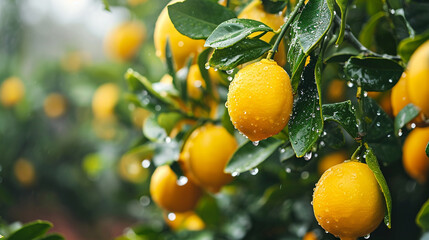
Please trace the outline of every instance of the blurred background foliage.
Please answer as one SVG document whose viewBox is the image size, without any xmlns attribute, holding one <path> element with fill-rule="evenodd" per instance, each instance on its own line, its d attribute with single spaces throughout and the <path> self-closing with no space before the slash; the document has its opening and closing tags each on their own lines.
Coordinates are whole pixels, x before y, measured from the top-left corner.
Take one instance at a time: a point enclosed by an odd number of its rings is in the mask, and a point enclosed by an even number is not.
<svg viewBox="0 0 429 240">
<path fill-rule="evenodd" d="M 314 185 L 323 171 L 326 157 L 339 152 L 342 160 L 349 157 L 357 145 L 351 138 L 335 139 L 322 138 L 319 145 L 325 142 L 338 143 L 320 147 L 318 151 L 303 159 L 294 158 L 281 162 L 277 161 L 291 153 L 284 149 L 278 151 L 255 172 L 243 173 L 216 195 L 206 193 L 197 206 L 198 220 L 174 225 L 169 219 L 180 219 L 163 212 L 152 203 L 149 194 L 149 178 L 155 168 L 147 151 L 127 152 L 132 148 L 147 140 L 142 136 L 142 123 L 149 113 L 126 100 L 128 89 L 124 74 L 130 67 L 142 74 L 151 82 L 158 82 L 167 71 L 163 63 L 156 57 L 153 42 L 153 31 L 157 17 L 168 0 L 109 0 L 109 11 L 105 10 L 101 0 L 1 0 L 0 5 L 0 83 L 11 79 L 18 87 L 12 98 L 18 99 L 16 103 L 0 105 L 0 200 L 0 235 L 17 228 L 15 221 L 24 222 L 39 219 L 51 221 L 54 225 L 52 231 L 60 233 L 68 239 L 179 239 L 279 239 L 300 239 L 309 231 L 314 231 L 322 239 L 334 239 L 329 234 L 325 234 L 315 221 L 310 203 Z M 393 227 L 390 231 L 383 224 L 371 235 L 371 239 L 419 239 L 421 231 L 415 223 L 415 216 L 429 195 L 427 187 L 419 184 L 405 174 L 399 160 L 382 169 L 392 193 L 393 203 Z M 398 42 L 407 37 L 389 24 L 398 19 L 385 13 L 383 1 L 355 0 L 349 9 L 348 21 L 354 33 L 364 45 L 375 52 L 396 55 Z M 341 77 L 338 63 L 327 64 L 323 79 L 324 102 L 336 102 L 353 98 L 354 92 Z M 428 20 L 423 17 L 422 9 L 428 6 L 424 1 L 389 1 L 406 6 L 404 14 L 418 35 L 427 31 Z M 110 46 L 121 32 L 133 31 L 137 54 L 126 48 L 114 52 Z M 371 95 L 387 113 L 391 114 L 389 92 Z M 206 230 L 194 232 L 179 229 L 201 228 L 200 219 Z M 122 25 L 131 21 L 137 23 L 137 27 Z M 327 124 L 326 128 L 338 128 Z"/>
</svg>

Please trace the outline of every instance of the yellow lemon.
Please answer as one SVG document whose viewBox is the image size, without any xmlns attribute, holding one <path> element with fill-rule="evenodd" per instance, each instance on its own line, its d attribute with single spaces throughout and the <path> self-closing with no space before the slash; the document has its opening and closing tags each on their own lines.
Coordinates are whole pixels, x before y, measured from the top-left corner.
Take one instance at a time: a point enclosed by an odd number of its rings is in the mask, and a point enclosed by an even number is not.
<svg viewBox="0 0 429 240">
<path fill-rule="evenodd" d="M 102 119 L 104 118 L 108 118 L 114 115 L 114 109 L 119 98 L 119 88 L 116 84 L 112 83 L 108 83 L 101 85 L 95 92 L 92 101 L 92 109 L 95 117 L 98 118 Z"/>
<path fill-rule="evenodd" d="M 1 84 L 0 89 L 0 100 L 3 105 L 3 106 L 8 107 L 15 105 L 24 97 L 25 90 L 24 85 L 19 77 L 9 77 Z"/>
<path fill-rule="evenodd" d="M 141 183 L 145 181 L 147 179 L 148 175 L 148 170 L 142 166 L 142 161 L 145 161 L 144 157 L 137 154 L 126 154 L 120 160 L 118 168 L 121 178 L 127 181 L 134 183 Z"/>
<path fill-rule="evenodd" d="M 171 170 L 169 166 L 164 165 L 156 168 L 151 178 L 150 187 L 150 193 L 153 200 L 158 206 L 170 212 L 186 212 L 194 209 L 201 195 L 201 189 L 196 185 L 189 178 L 185 185 L 178 185 L 176 174 Z"/>
<path fill-rule="evenodd" d="M 175 231 L 182 230 L 197 231 L 201 230 L 205 228 L 205 224 L 203 220 L 194 212 L 192 211 L 188 211 L 190 212 L 178 213 L 170 213 L 164 212 L 164 219 L 167 224 L 172 230 L 177 230 Z"/>
<path fill-rule="evenodd" d="M 427 41 L 419 47 L 413 54 L 411 57 L 407 67 L 408 76 L 407 81 L 407 87 L 408 95 L 412 103 L 421 109 L 422 112 L 426 117 L 429 116 L 429 80 L 429 41 Z"/>
<path fill-rule="evenodd" d="M 57 93 L 52 93 L 47 96 L 44 101 L 44 111 L 47 116 L 51 118 L 55 118 L 59 117 L 65 113 L 66 107 L 66 101 L 64 97 L 61 94 Z"/>
<path fill-rule="evenodd" d="M 124 61 L 132 59 L 137 53 L 142 43 L 146 37 L 146 31 L 145 27 L 143 23 L 138 21 L 132 21 L 123 23 L 112 30 L 108 35 L 105 40 L 104 46 L 106 53 L 114 59 Z"/>
<path fill-rule="evenodd" d="M 27 159 L 21 158 L 15 162 L 13 170 L 16 178 L 21 185 L 25 186 L 29 186 L 33 184 L 34 184 L 36 176 L 33 164 L 29 161 Z"/>
<path fill-rule="evenodd" d="M 407 83 L 407 75 L 404 71 L 400 79 L 392 89 L 391 94 L 391 103 L 393 115 L 394 116 L 396 117 L 401 110 L 407 105 L 411 103 L 408 94 L 406 87 Z M 423 115 L 419 115 L 411 121 L 418 123 L 423 121 L 422 119 Z"/>
<path fill-rule="evenodd" d="M 426 182 L 429 170 L 429 158 L 425 152 L 425 148 L 429 141 L 429 126 L 424 128 L 417 128 L 413 130 L 407 137 L 404 143 L 403 148 L 403 164 L 405 169 L 409 176 L 410 176 L 418 181 L 422 184 Z"/>
<path fill-rule="evenodd" d="M 252 141 L 257 141 L 262 140 L 277 134 L 286 126 L 289 120 L 293 104 L 293 96 L 292 89 L 289 77 L 284 69 L 277 65 L 275 61 L 264 59 L 259 62 L 248 65 L 239 71 L 230 85 L 227 100 L 228 111 L 232 122 L 235 127 Z"/>
<path fill-rule="evenodd" d="M 354 161 L 349 161 L 334 166 L 327 170 L 321 177 L 316 186 L 313 196 L 313 205 L 315 217 L 320 225 L 327 231 L 343 240 L 355 240 L 359 237 L 368 235 L 377 228 L 384 216 L 385 210 L 384 198 L 373 173 L 366 164 Z"/>
<path fill-rule="evenodd" d="M 348 157 L 346 153 L 347 152 L 340 151 L 339 152 L 335 152 L 327 155 L 322 158 L 321 159 L 318 165 L 318 171 L 320 175 L 333 166 L 334 166 L 343 162 Z"/>
</svg>

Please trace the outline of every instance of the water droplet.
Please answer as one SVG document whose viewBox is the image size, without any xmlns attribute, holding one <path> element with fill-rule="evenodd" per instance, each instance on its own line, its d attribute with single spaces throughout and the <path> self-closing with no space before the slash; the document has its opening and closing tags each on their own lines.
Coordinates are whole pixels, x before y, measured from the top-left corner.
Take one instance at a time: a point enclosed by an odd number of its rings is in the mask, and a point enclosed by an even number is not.
<svg viewBox="0 0 429 240">
<path fill-rule="evenodd" d="M 413 129 L 416 128 L 416 124 L 414 123 L 413 122 L 410 126 L 412 130 Z"/>
<path fill-rule="evenodd" d="M 320 141 L 320 144 L 318 144 L 322 147 L 326 146 L 325 145 L 325 142 L 324 141 Z"/>
<path fill-rule="evenodd" d="M 378 111 L 376 114 L 378 116 L 382 115 L 380 114 L 382 113 Z"/>
<path fill-rule="evenodd" d="M 310 204 L 313 205 L 313 201 L 311 201 Z"/>
<path fill-rule="evenodd" d="M 312 151 L 308 152 L 304 155 L 304 159 L 307 161 L 309 161 L 310 160 L 312 156 L 312 152 L 310 152 Z"/>
<path fill-rule="evenodd" d="M 229 76 L 227 78 L 228 81 L 232 81 L 233 79 L 233 77 Z"/>
<path fill-rule="evenodd" d="M 226 72 L 228 75 L 232 74 L 234 70 L 232 68 L 231 70 L 227 70 Z"/>
<path fill-rule="evenodd" d="M 183 186 L 188 182 L 188 178 L 185 176 L 180 176 L 177 180 L 177 185 L 182 186 Z"/>
<path fill-rule="evenodd" d="M 370 234 L 368 234 L 364 236 L 365 239 L 369 239 L 370 238 Z"/>
<path fill-rule="evenodd" d="M 170 143 L 171 142 L 171 138 L 170 137 L 166 137 L 165 140 L 166 143 Z"/>
<path fill-rule="evenodd" d="M 235 177 L 239 176 L 239 172 L 234 172 L 231 174 L 234 178 Z"/>
<path fill-rule="evenodd" d="M 403 134 L 401 129 L 399 129 L 398 134 L 398 136 L 402 136 L 402 134 Z"/>
<path fill-rule="evenodd" d="M 147 196 L 143 196 L 141 197 L 140 197 L 139 201 L 142 206 L 145 207 L 149 205 L 150 203 L 150 198 Z"/>
<path fill-rule="evenodd" d="M 368 92 L 364 91 L 364 97 L 367 97 L 368 96 Z"/>
<path fill-rule="evenodd" d="M 382 126 L 381 125 L 380 122 L 377 122 L 376 125 L 378 127 Z"/>
<path fill-rule="evenodd" d="M 145 158 L 142 162 L 142 164 L 141 164 L 143 168 L 149 168 L 151 164 L 150 160 L 146 159 Z"/>
<path fill-rule="evenodd" d="M 168 213 L 168 215 L 167 216 L 170 221 L 174 221 L 176 219 L 176 215 L 173 213 Z"/>
<path fill-rule="evenodd" d="M 182 41 L 180 41 L 177 43 L 179 47 L 183 47 L 184 46 L 184 42 Z"/>
<path fill-rule="evenodd" d="M 156 105 L 155 108 L 156 111 L 160 111 L 161 110 L 161 106 L 160 105 Z"/>
<path fill-rule="evenodd" d="M 205 69 L 209 70 L 210 68 L 210 66 L 208 62 L 205 64 Z"/>
<path fill-rule="evenodd" d="M 309 176 L 309 172 L 307 171 L 303 171 L 301 174 L 301 178 L 303 179 L 307 179 Z"/>
<path fill-rule="evenodd" d="M 254 146 L 258 146 L 259 145 L 259 141 L 254 141 L 252 143 Z"/>
<path fill-rule="evenodd" d="M 354 84 L 352 82 L 348 81 L 347 84 L 348 87 L 350 88 L 354 86 Z"/>
<path fill-rule="evenodd" d="M 255 175 L 258 174 L 259 170 L 258 168 L 253 168 L 255 169 L 251 169 L 250 172 L 251 175 Z"/>
<path fill-rule="evenodd" d="M 394 81 L 391 79 L 389 79 L 388 82 L 391 83 Z"/>
<path fill-rule="evenodd" d="M 287 168 L 284 170 L 288 173 L 291 173 L 291 168 Z"/>
<path fill-rule="evenodd" d="M 329 232 L 325 230 L 325 233 L 328 234 Z"/>
<path fill-rule="evenodd" d="M 283 153 L 287 150 L 285 148 L 281 148 L 280 151 L 280 153 Z M 1 172 L 1 167 L 0 170 Z"/>
</svg>

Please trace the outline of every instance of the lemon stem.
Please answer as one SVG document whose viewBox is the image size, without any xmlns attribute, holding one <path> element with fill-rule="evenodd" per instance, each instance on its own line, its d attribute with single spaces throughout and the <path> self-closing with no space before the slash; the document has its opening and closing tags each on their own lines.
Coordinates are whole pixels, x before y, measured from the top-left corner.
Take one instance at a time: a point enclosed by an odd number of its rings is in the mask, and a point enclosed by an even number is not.
<svg viewBox="0 0 429 240">
<path fill-rule="evenodd" d="M 267 59 L 273 59 L 275 54 L 278 50 L 278 47 L 281 41 L 284 37 L 292 22 L 300 11 L 301 11 L 303 6 L 304 6 L 305 0 L 300 0 L 294 9 L 290 14 L 286 22 L 281 26 L 281 30 L 271 50 L 269 50 L 267 57 Z"/>
<path fill-rule="evenodd" d="M 356 150 L 351 157 L 351 160 L 358 160 L 357 157 L 360 153 L 362 148 L 362 143 Z"/>
</svg>

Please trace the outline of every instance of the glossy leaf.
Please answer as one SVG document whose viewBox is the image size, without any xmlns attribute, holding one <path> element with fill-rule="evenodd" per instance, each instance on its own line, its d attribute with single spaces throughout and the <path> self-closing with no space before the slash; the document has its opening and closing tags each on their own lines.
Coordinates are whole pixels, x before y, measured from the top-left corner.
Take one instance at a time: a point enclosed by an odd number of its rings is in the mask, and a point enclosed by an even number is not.
<svg viewBox="0 0 429 240">
<path fill-rule="evenodd" d="M 212 49 L 206 49 L 198 55 L 197 63 L 202 77 L 205 82 L 207 91 L 209 94 L 213 96 L 212 81 L 209 74 L 208 69 L 206 69 L 206 63 L 207 63 L 212 52 Z"/>
<path fill-rule="evenodd" d="M 295 156 L 295 153 L 292 147 L 290 146 L 289 146 L 285 148 L 280 148 L 280 161 L 283 162 L 290 159 L 291 158 Z"/>
<path fill-rule="evenodd" d="M 183 119 L 183 115 L 176 112 L 169 112 L 167 113 L 160 113 L 157 120 L 158 124 L 165 130 L 167 134 L 170 134 L 171 130 L 176 126 L 179 121 Z"/>
<path fill-rule="evenodd" d="M 313 145 L 317 140 L 322 132 L 323 124 L 320 102 L 320 92 L 316 83 L 315 69 L 316 65 L 313 59 L 308 66 L 304 70 L 300 84 L 298 88 L 298 99 L 294 102 L 293 113 L 288 125 L 290 141 L 297 157 L 301 157 L 310 150 Z"/>
<path fill-rule="evenodd" d="M 417 116 L 419 115 L 420 110 L 411 103 L 407 105 L 402 109 L 401 110 L 395 118 L 394 123 L 394 129 L 395 135 L 398 135 L 400 129 Z"/>
<path fill-rule="evenodd" d="M 416 222 L 418 226 L 419 226 L 425 231 L 429 230 L 429 200 L 425 202 L 419 211 L 416 218 Z"/>
<path fill-rule="evenodd" d="M 38 240 L 64 240 L 64 237 L 60 236 L 62 235 L 56 234 L 52 234 L 41 238 L 36 239 Z"/>
<path fill-rule="evenodd" d="M 166 130 L 158 124 L 157 117 L 154 115 L 150 115 L 145 121 L 143 127 L 143 133 L 145 137 L 146 137 L 153 142 L 164 142 L 167 137 L 168 136 Z"/>
<path fill-rule="evenodd" d="M 335 44 L 338 45 L 342 43 L 343 42 L 344 34 L 346 23 L 346 18 L 347 8 L 349 0 L 336 0 L 336 2 L 341 12 L 341 22 L 339 35 Z"/>
<path fill-rule="evenodd" d="M 346 62 L 350 57 L 358 55 L 360 52 L 352 45 L 346 41 L 343 41 L 338 47 L 335 42 L 331 42 L 327 47 L 324 54 L 324 61 L 328 63 L 335 62 Z"/>
<path fill-rule="evenodd" d="M 401 148 L 400 140 L 397 138 L 392 134 L 389 135 L 382 138 L 377 141 L 368 142 L 368 145 L 372 148 L 373 152 L 377 157 L 384 165 L 388 165 L 390 164 L 401 160 L 402 153 Z"/>
<path fill-rule="evenodd" d="M 269 138 L 259 142 L 258 146 L 254 146 L 254 144 L 250 141 L 248 141 L 244 144 L 239 147 L 233 155 L 229 161 L 225 169 L 225 173 L 240 173 L 251 170 L 256 167 L 274 153 L 274 151 L 284 142 L 275 138 Z"/>
<path fill-rule="evenodd" d="M 372 149 L 368 146 L 366 146 L 365 156 L 365 160 L 368 165 L 368 166 L 372 171 L 380 187 L 385 199 L 386 205 L 386 210 L 384 220 L 384 222 L 388 228 L 391 228 L 391 220 L 392 204 L 392 200 L 388 186 L 379 166 L 376 156 L 373 154 Z"/>
<path fill-rule="evenodd" d="M 207 39 L 205 43 L 205 47 L 220 48 L 220 49 L 228 47 L 240 41 L 248 36 L 253 33 L 258 32 L 271 32 L 273 31 L 270 27 L 263 23 L 255 20 L 247 19 L 239 19 L 235 18 L 226 21 L 222 23 L 218 26 L 216 28 Z"/>
<path fill-rule="evenodd" d="M 287 62 L 290 66 L 292 88 L 293 88 L 294 93 L 296 92 L 300 81 L 302 72 L 304 68 L 306 56 L 299 42 L 299 38 L 297 32 L 297 22 L 294 22 L 291 27 L 290 36 L 290 41 L 287 56 Z"/>
<path fill-rule="evenodd" d="M 334 7 L 332 1 L 320 0 L 312 0 L 307 3 L 300 16 L 298 21 L 297 28 L 298 37 L 299 41 L 304 53 L 309 54 L 311 51 L 321 40 L 325 35 L 330 27 L 332 23 L 334 15 L 333 16 Z"/>
<path fill-rule="evenodd" d="M 264 11 L 273 14 L 277 14 L 282 11 L 284 10 L 284 9 L 287 5 L 287 1 L 285 0 L 262 0 Z"/>
<path fill-rule="evenodd" d="M 176 72 L 174 60 L 172 53 L 170 41 L 168 37 L 167 36 L 165 50 L 166 61 L 167 73 L 171 76 L 173 77 L 173 85 L 176 86 L 178 86 L 175 84 Z"/>
<path fill-rule="evenodd" d="M 425 151 L 427 156 L 429 157 L 429 141 L 426 147 L 426 150 Z"/>
<path fill-rule="evenodd" d="M 184 35 L 194 39 L 206 39 L 219 24 L 229 19 L 237 17 L 234 12 L 210 0 L 186 0 L 186 1 L 174 3 L 168 6 L 168 10 L 169 16 L 175 27 L 178 31 Z"/>
<path fill-rule="evenodd" d="M 329 147 L 333 149 L 339 149 L 345 145 L 345 139 L 341 127 L 337 124 L 329 121 L 324 123 L 324 129 L 322 134 L 320 138 L 319 146 L 322 147 L 326 146 Z"/>
<path fill-rule="evenodd" d="M 155 166 L 159 166 L 163 165 L 170 164 L 173 162 L 178 160 L 180 152 L 180 144 L 174 139 L 166 138 L 164 142 L 160 142 L 155 145 L 155 152 L 153 156 L 152 161 L 154 162 Z"/>
<path fill-rule="evenodd" d="M 392 119 L 386 114 L 376 102 L 376 101 L 371 98 L 366 97 L 362 100 L 364 101 L 365 123 L 367 127 L 366 131 L 367 131 L 366 139 L 371 142 L 377 142 L 382 139 L 389 135 L 393 136 L 394 126 Z"/>
<path fill-rule="evenodd" d="M 404 69 L 397 63 L 391 60 L 375 57 L 364 57 L 361 56 L 357 57 L 351 57 L 346 63 L 344 67 L 344 71 L 348 80 L 349 80 L 358 86 L 362 86 L 363 89 L 367 91 L 385 91 L 391 89 L 397 82 L 401 76 Z"/>
<path fill-rule="evenodd" d="M 53 225 L 49 222 L 38 220 L 34 221 L 26 224 L 22 227 L 7 237 L 6 240 L 24 240 L 22 239 L 28 240 L 32 240 L 37 238 L 45 234 L 52 226 Z"/>
<path fill-rule="evenodd" d="M 173 108 L 173 104 L 171 103 L 169 99 L 163 97 L 152 88 L 152 84 L 146 78 L 142 76 L 137 72 L 129 68 L 125 75 L 129 85 L 133 91 L 137 98 L 141 106 L 153 112 L 162 112 L 169 111 Z"/>
<path fill-rule="evenodd" d="M 429 39 L 429 31 L 417 36 L 404 39 L 399 43 L 398 48 L 398 54 L 403 60 L 406 64 L 408 62 L 411 56 L 418 47 Z"/>
<path fill-rule="evenodd" d="M 217 68 L 221 70 L 229 70 L 234 68 L 244 63 L 254 60 L 258 58 L 267 52 L 271 47 L 271 45 L 262 40 L 256 39 L 244 39 L 230 47 L 222 49 L 216 49 L 213 54 L 209 61 L 210 66 Z"/>
<path fill-rule="evenodd" d="M 222 125 L 232 136 L 234 133 L 234 129 L 235 129 L 231 121 L 228 110 L 225 107 L 221 120 Z"/>
<path fill-rule="evenodd" d="M 364 25 L 359 35 L 359 40 L 362 44 L 363 45 L 368 48 L 371 48 L 374 38 L 375 32 L 380 20 L 386 17 L 386 16 L 385 12 L 381 11 L 373 15 Z"/>
<path fill-rule="evenodd" d="M 330 104 L 324 104 L 322 110 L 323 108 L 323 115 L 324 121 L 334 121 L 338 123 L 353 137 L 357 137 L 358 130 L 357 127 L 357 123 L 355 115 L 355 110 L 350 101 L 343 102 Z"/>
</svg>

